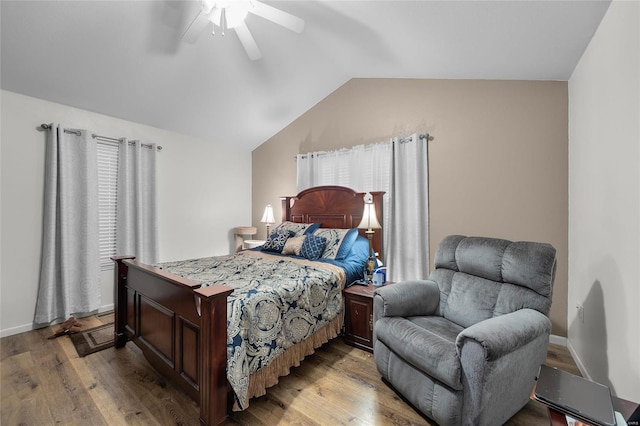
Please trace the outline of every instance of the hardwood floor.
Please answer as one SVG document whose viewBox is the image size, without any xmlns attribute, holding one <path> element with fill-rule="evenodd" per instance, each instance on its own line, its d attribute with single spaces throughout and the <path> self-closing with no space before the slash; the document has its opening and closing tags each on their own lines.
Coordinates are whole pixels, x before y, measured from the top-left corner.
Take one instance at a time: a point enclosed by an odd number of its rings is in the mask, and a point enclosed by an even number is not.
<svg viewBox="0 0 640 426">
<path fill-rule="evenodd" d="M 120 351 L 113 348 L 79 358 L 68 336 L 48 340 L 55 327 L 50 327 L 0 339 L 1 401 L 1 424 L 5 426 L 20 425 L 198 425 L 199 407 L 185 393 L 160 376 L 148 364 L 137 347 L 130 343 Z M 267 391 L 267 395 L 252 400 L 248 410 L 231 414 L 227 424 L 236 425 L 424 425 L 431 424 L 381 381 L 371 354 L 344 344 L 340 337 L 326 344 L 306 359 L 278 384 Z M 507 425 L 549 425 L 546 408 L 537 402 L 530 401 Z M 576 374 L 580 374 L 567 349 L 561 346 L 550 345 L 546 363 Z M 112 314 L 81 319 L 83 330 L 113 321 Z"/>
</svg>

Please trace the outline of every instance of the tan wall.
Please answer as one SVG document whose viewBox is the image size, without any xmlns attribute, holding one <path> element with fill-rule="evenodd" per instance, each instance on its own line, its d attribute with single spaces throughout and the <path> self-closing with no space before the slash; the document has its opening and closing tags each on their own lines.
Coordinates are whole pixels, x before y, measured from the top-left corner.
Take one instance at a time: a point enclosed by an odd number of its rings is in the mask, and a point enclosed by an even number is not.
<svg viewBox="0 0 640 426">
<path fill-rule="evenodd" d="M 252 219 L 263 238 L 265 230 L 258 221 L 267 202 L 274 205 L 276 218 L 280 217 L 279 196 L 296 194 L 296 154 L 318 150 L 325 150 L 381 141 L 393 136 L 426 131 L 436 138 L 429 146 L 430 234 L 431 266 L 437 244 L 448 234 L 463 234 L 548 242 L 556 247 L 559 260 L 551 312 L 554 335 L 567 336 L 567 266 L 568 202 L 567 187 L 568 123 L 567 82 L 384 79 L 353 79 L 342 86 L 287 127 L 253 151 L 252 168 Z"/>
</svg>

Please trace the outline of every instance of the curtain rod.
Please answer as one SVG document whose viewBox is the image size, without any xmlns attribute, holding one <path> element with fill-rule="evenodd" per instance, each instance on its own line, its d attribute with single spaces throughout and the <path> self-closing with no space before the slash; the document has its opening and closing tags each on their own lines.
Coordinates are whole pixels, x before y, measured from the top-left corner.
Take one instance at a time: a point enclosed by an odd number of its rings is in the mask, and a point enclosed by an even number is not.
<svg viewBox="0 0 640 426">
<path fill-rule="evenodd" d="M 421 140 L 433 141 L 435 139 L 434 136 L 427 134 L 419 134 L 418 137 Z M 410 135 L 406 136 L 397 138 L 399 142 L 402 143 L 411 142 L 413 137 L 413 135 Z"/>
<path fill-rule="evenodd" d="M 427 134 L 419 134 L 418 138 L 422 140 L 427 139 L 429 141 L 433 141 L 435 139 L 434 136 Z M 402 141 L 405 138 L 401 138 Z"/>
<path fill-rule="evenodd" d="M 427 134 L 419 134 L 418 137 L 421 140 L 433 141 L 435 139 L 434 136 Z M 398 138 L 398 141 L 401 143 L 411 142 L 413 135 L 408 135 L 410 136 L 406 136 Z M 352 148 L 343 148 L 333 151 L 321 151 L 315 154 L 319 155 L 325 154 L 329 152 L 341 151 L 345 151 L 350 149 Z M 293 159 L 297 160 L 298 156 L 296 155 Z M 311 154 L 309 153 L 305 154 L 302 154 L 303 156 Z M 372 143 L 374 144 L 368 144 L 370 145 L 374 145 L 377 143 Z M 386 143 L 384 142 L 377 142 L 380 143 Z"/>
<path fill-rule="evenodd" d="M 98 140 L 116 142 L 121 143 L 125 138 L 115 138 L 103 136 L 95 134 L 91 134 L 92 138 Z M 81 131 L 76 129 L 63 129 L 67 133 L 71 133 L 80 136 Z M 48 124 L 41 124 L 41 128 L 45 130 L 50 130 L 51 126 Z M 143 143 L 141 146 L 147 148 L 152 148 L 152 145 Z M 156 150 L 160 151 L 163 149 L 162 146 L 158 145 Z M 135 144 L 136 140 L 129 141 L 129 145 Z"/>
</svg>

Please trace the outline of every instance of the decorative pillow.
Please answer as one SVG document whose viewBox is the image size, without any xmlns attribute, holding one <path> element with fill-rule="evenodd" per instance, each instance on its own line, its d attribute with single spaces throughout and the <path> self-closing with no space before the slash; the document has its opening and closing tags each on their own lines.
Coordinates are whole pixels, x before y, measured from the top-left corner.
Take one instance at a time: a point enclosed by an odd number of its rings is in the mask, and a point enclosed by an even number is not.
<svg viewBox="0 0 640 426">
<path fill-rule="evenodd" d="M 320 228 L 321 224 L 322 223 L 311 223 L 309 225 L 304 232 L 305 235 L 312 234 L 313 234 L 314 231 Z"/>
<path fill-rule="evenodd" d="M 322 228 L 315 230 L 313 235 L 324 237 L 326 240 L 326 245 L 323 252 L 321 256 L 322 258 L 335 259 L 338 254 L 342 241 L 350 230 L 349 229 L 327 228 Z"/>
<path fill-rule="evenodd" d="M 286 221 L 280 224 L 274 228 L 273 232 L 286 230 L 294 232 L 295 236 L 298 236 L 311 233 L 315 230 L 320 227 L 320 223 L 313 223 L 309 224 L 303 223 L 297 223 Z"/>
<path fill-rule="evenodd" d="M 282 251 L 282 254 L 300 256 L 301 248 L 306 238 L 305 234 L 300 236 L 293 236 L 288 238 Z"/>
<path fill-rule="evenodd" d="M 350 253 L 352 247 L 359 235 L 357 228 L 352 228 L 347 232 L 342 241 L 339 249 L 336 255 L 335 260 L 344 260 Z"/>
<path fill-rule="evenodd" d="M 316 260 L 320 258 L 325 248 L 326 242 L 326 238 L 312 234 L 308 234 L 305 238 L 300 251 L 300 255 L 310 260 Z"/>
<path fill-rule="evenodd" d="M 262 247 L 262 251 L 267 251 L 281 253 L 289 237 L 293 236 L 295 234 L 291 231 L 273 231 L 269 236 L 266 242 Z"/>
</svg>

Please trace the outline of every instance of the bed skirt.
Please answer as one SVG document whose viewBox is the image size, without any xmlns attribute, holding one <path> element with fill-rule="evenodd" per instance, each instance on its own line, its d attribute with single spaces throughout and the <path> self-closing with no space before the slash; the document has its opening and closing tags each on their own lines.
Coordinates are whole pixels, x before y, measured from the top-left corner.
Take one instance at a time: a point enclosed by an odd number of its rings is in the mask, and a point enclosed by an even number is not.
<svg viewBox="0 0 640 426">
<path fill-rule="evenodd" d="M 330 322 L 325 326 L 317 331 L 306 339 L 292 346 L 284 351 L 281 355 L 274 359 L 271 363 L 252 374 L 249 379 L 248 392 L 248 398 L 249 404 L 251 398 L 262 396 L 266 394 L 266 389 L 277 384 L 280 377 L 288 375 L 292 366 L 296 368 L 305 357 L 314 353 L 315 349 L 339 335 L 343 326 L 343 315 L 339 314 Z M 242 411 L 236 401 L 233 407 L 233 411 Z"/>
</svg>

